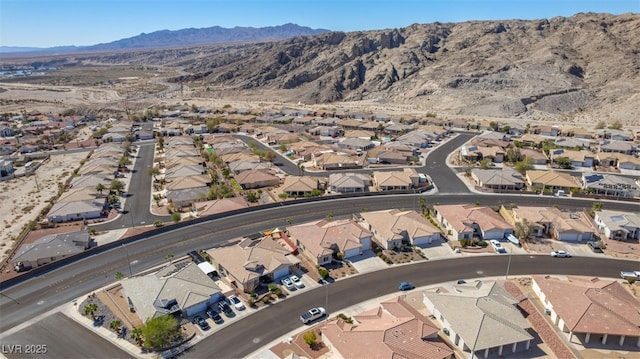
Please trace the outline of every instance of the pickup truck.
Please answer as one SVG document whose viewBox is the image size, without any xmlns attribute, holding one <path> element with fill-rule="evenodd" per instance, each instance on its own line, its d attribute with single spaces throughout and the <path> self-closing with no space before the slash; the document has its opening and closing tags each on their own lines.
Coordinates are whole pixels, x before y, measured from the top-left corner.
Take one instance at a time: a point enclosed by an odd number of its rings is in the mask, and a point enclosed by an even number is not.
<svg viewBox="0 0 640 359">
<path fill-rule="evenodd" d="M 630 279 L 640 280 L 640 271 L 621 271 L 620 274 L 622 279 L 627 279 L 632 278 Z"/>
<path fill-rule="evenodd" d="M 321 307 L 315 307 L 304 313 L 300 316 L 300 321 L 301 319 L 302 323 L 306 324 L 324 316 L 326 313 L 325 309 Z"/>
</svg>

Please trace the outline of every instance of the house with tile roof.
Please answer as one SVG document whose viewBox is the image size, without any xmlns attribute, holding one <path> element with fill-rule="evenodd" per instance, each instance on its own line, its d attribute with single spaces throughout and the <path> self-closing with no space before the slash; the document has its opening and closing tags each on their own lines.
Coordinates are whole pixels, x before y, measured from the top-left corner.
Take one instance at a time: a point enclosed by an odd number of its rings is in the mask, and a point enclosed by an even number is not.
<svg viewBox="0 0 640 359">
<path fill-rule="evenodd" d="M 636 151 L 636 147 L 633 142 L 627 141 L 606 140 L 600 143 L 598 147 L 599 152 L 607 152 L 620 153 L 632 155 Z"/>
<path fill-rule="evenodd" d="M 630 170 L 640 170 L 640 158 L 630 155 L 622 153 L 612 153 L 598 153 L 597 157 L 599 165 L 606 167 L 615 167 L 619 169 Z"/>
<path fill-rule="evenodd" d="M 368 188 L 371 184 L 371 179 L 370 175 L 361 173 L 347 173 L 342 172 L 338 173 L 332 173 L 329 177 L 329 187 L 331 192 L 336 193 L 351 193 L 368 191 Z"/>
<path fill-rule="evenodd" d="M 425 246 L 441 240 L 440 229 L 435 226 L 421 214 L 415 211 L 403 211 L 396 209 L 360 213 L 358 223 L 373 234 L 373 240 L 381 246 L 386 249 L 400 248 L 403 244 L 421 246 Z"/>
<path fill-rule="evenodd" d="M 373 181 L 373 185 L 378 191 L 401 190 L 405 190 L 417 187 L 420 179 L 418 174 L 414 168 L 405 168 L 401 171 L 375 171 L 372 173 Z"/>
<path fill-rule="evenodd" d="M 513 226 L 508 223 L 491 208 L 472 205 L 435 205 L 434 209 L 438 223 L 445 229 L 454 240 L 469 239 L 476 237 L 486 240 L 495 239 L 499 240 L 504 238 L 508 234 L 513 234 Z"/>
<path fill-rule="evenodd" d="M 471 172 L 471 176 L 474 181 L 476 186 L 496 190 L 520 190 L 525 188 L 525 182 L 521 174 L 513 169 L 512 167 L 504 167 L 500 169 L 489 169 L 473 168 Z"/>
<path fill-rule="evenodd" d="M 593 167 L 595 163 L 596 156 L 591 151 L 585 150 L 578 150 L 580 151 L 561 149 L 551 149 L 549 155 L 549 159 L 552 164 L 557 163 L 558 158 L 569 158 L 571 167 Z"/>
<path fill-rule="evenodd" d="M 590 342 L 595 339 L 602 344 L 611 344 L 621 346 L 626 344 L 640 347 L 640 301 L 635 297 L 617 281 L 583 277 L 570 277 L 563 279 L 549 276 L 535 275 L 532 282 L 532 288 L 549 313 L 552 323 L 558 327 L 561 331 L 569 334 L 569 343 L 575 338 L 583 345 L 588 347 Z"/>
<path fill-rule="evenodd" d="M 606 210 L 603 210 L 595 212 L 594 220 L 600 232 L 605 234 L 606 238 L 617 240 L 623 240 L 636 241 L 640 240 L 640 213 L 614 211 Z"/>
<path fill-rule="evenodd" d="M 280 184 L 280 178 L 276 176 L 268 171 L 260 170 L 247 170 L 235 175 L 235 179 L 240 186 L 244 189 L 252 189 L 268 187 L 274 186 Z"/>
<path fill-rule="evenodd" d="M 276 240 L 275 234 L 254 238 L 241 238 L 237 244 L 233 245 L 213 248 L 206 251 L 210 258 L 213 266 L 217 271 L 221 279 L 229 285 L 246 293 L 252 293 L 257 289 L 261 282 L 273 282 L 283 277 L 288 276 L 295 267 L 299 266 L 300 260 Z"/>
<path fill-rule="evenodd" d="M 187 177 L 182 181 L 169 184 L 167 188 L 166 197 L 167 201 L 178 208 L 193 207 L 194 203 L 201 201 L 207 198 L 209 191 L 209 186 L 197 186 L 197 183 L 192 183 L 186 180 L 192 179 L 191 177 Z M 188 187 L 181 188 L 184 186 L 192 186 Z"/>
<path fill-rule="evenodd" d="M 338 318 L 332 319 L 321 326 L 322 342 L 328 346 L 332 352 L 343 358 L 383 358 L 393 359 L 400 358 L 423 359 L 455 359 L 454 352 L 438 336 L 438 328 L 429 320 L 408 304 L 403 297 L 397 297 L 381 303 L 379 307 L 353 316 L 354 323 L 346 323 L 344 319 Z"/>
<path fill-rule="evenodd" d="M 209 277 L 193 262 L 185 261 L 171 263 L 157 272 L 145 275 L 134 276 L 120 280 L 124 294 L 133 304 L 135 311 L 143 322 L 164 315 L 190 316 L 203 311 L 211 304 L 217 303 L 221 297 L 221 291 L 214 281 Z"/>
<path fill-rule="evenodd" d="M 338 220 L 332 221 L 321 220 L 287 227 L 291 239 L 302 252 L 306 256 L 315 264 L 320 265 L 330 263 L 336 253 L 343 253 L 345 259 L 361 254 L 366 250 L 371 250 L 372 233 L 351 220 Z"/>
<path fill-rule="evenodd" d="M 525 218 L 533 227 L 532 235 L 539 237 L 550 236 L 560 241 L 577 242 L 588 241 L 593 238 L 595 230 L 587 214 L 583 212 L 564 212 L 554 207 L 544 207 L 523 206 L 512 208 L 511 213 L 514 225 L 517 222 L 523 222 Z"/>
<path fill-rule="evenodd" d="M 454 285 L 453 290 L 442 288 L 424 291 L 424 304 L 449 335 L 451 342 L 466 353 L 471 353 L 471 357 L 483 355 L 486 359 L 490 355 L 501 356 L 505 350 L 527 356 L 521 352 L 529 350 L 533 337 L 530 333 L 531 327 L 520 311 L 517 306 L 518 301 L 507 292 L 502 285 L 494 281 L 487 282 L 478 281 L 469 284 Z"/>
<path fill-rule="evenodd" d="M 580 185 L 576 178 L 565 172 L 538 170 L 530 170 L 526 172 L 526 178 L 528 185 L 535 189 L 555 191 L 558 190 L 564 190 L 567 194 L 573 189 L 581 188 Z"/>
<path fill-rule="evenodd" d="M 314 191 L 318 192 L 319 188 L 319 177 L 301 176 L 303 177 L 295 176 L 288 176 L 284 178 L 284 182 L 281 187 L 281 191 L 291 197 L 299 197 L 311 195 Z"/>
</svg>

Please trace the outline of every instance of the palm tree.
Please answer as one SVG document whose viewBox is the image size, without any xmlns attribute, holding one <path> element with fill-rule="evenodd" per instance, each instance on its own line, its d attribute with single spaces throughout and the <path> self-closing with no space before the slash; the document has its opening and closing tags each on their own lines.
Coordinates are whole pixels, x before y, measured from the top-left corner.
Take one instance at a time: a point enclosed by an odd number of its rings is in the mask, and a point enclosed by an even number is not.
<svg viewBox="0 0 640 359">
<path fill-rule="evenodd" d="M 120 332 L 122 322 L 118 319 L 115 319 L 110 322 L 110 329 L 118 333 Z"/>
<path fill-rule="evenodd" d="M 124 184 L 122 181 L 115 179 L 113 179 L 110 183 L 110 190 L 118 193 L 119 195 L 124 188 Z"/>
<path fill-rule="evenodd" d="M 96 189 L 101 195 L 102 193 L 105 189 L 105 187 L 102 183 L 98 183 L 96 186 Z"/>
<path fill-rule="evenodd" d="M 95 320 L 95 312 L 97 311 L 98 307 L 99 306 L 95 303 L 89 303 L 91 304 L 87 304 L 84 308 L 84 314 L 87 315 L 91 315 L 93 320 Z"/>
<path fill-rule="evenodd" d="M 169 260 L 170 263 L 172 263 L 172 259 L 174 256 L 173 254 L 169 253 L 164 257 L 168 260 Z"/>
<path fill-rule="evenodd" d="M 116 280 L 120 280 L 124 278 L 124 274 L 122 272 L 118 271 L 119 272 L 116 272 L 114 276 Z"/>
<path fill-rule="evenodd" d="M 141 346 L 143 342 L 142 328 L 141 327 L 137 327 L 139 328 L 136 328 L 131 331 L 131 338 L 135 340 L 136 341 L 137 345 Z"/>
</svg>

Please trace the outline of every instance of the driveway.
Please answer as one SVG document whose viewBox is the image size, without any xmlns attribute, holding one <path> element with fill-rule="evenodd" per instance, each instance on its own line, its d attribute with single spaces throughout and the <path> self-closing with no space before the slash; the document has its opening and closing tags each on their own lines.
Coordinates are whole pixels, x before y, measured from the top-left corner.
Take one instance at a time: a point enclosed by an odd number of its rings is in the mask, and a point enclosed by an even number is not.
<svg viewBox="0 0 640 359">
<path fill-rule="evenodd" d="M 348 258 L 348 260 L 359 273 L 363 273 L 375 271 L 389 268 L 389 266 L 382 260 L 371 250 L 365 250 L 361 255 Z"/>
</svg>

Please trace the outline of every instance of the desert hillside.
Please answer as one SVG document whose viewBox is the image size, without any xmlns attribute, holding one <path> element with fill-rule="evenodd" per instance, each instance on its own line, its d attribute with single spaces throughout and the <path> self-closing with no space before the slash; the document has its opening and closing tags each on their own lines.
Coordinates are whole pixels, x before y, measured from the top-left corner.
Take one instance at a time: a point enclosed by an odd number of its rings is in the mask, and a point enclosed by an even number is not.
<svg viewBox="0 0 640 359">
<path fill-rule="evenodd" d="M 169 79 L 189 89 L 189 99 L 215 99 L 314 104 L 332 103 L 333 107 L 381 109 L 395 107 L 411 112 L 429 112 L 441 116 L 479 118 L 518 118 L 531 121 L 590 123 L 597 121 L 620 121 L 627 126 L 638 125 L 640 96 L 640 14 L 611 15 L 607 14 L 583 13 L 569 17 L 535 20 L 476 21 L 459 23 L 415 24 L 404 28 L 345 33 L 333 32 L 310 36 L 302 36 L 279 41 L 72 55 L 54 59 L 56 63 L 76 66 L 85 64 L 128 65 L 161 65 L 179 69 L 182 75 Z"/>
</svg>

